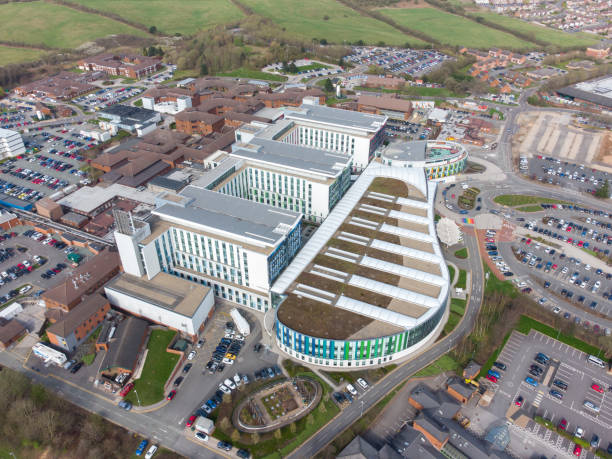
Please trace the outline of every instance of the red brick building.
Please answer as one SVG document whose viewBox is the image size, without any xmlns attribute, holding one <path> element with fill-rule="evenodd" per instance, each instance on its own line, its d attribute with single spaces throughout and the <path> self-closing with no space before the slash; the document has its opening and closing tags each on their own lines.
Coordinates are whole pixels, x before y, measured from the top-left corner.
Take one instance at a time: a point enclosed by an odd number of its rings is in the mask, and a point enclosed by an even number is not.
<svg viewBox="0 0 612 459">
<path fill-rule="evenodd" d="M 161 69 L 161 61 L 159 57 L 148 57 L 137 55 L 104 53 L 99 55 L 83 59 L 78 62 L 79 69 L 86 71 L 101 71 L 112 76 L 122 76 L 136 79 L 140 79 Z"/>
<path fill-rule="evenodd" d="M 95 330 L 101 325 L 104 320 L 106 314 L 110 309 L 110 303 L 101 295 L 97 293 L 88 297 L 47 329 L 46 332 L 50 342 L 55 345 L 70 352 L 74 351 L 76 347 L 80 344 Z"/>
</svg>

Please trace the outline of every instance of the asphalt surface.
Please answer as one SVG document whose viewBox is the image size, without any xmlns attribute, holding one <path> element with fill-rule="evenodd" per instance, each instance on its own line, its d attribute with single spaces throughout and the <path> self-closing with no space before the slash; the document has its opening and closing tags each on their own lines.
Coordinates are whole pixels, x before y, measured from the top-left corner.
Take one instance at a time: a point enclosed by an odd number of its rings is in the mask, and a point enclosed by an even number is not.
<svg viewBox="0 0 612 459">
<path fill-rule="evenodd" d="M 520 396 L 524 399 L 524 409 L 547 419 L 556 424 L 564 419 L 568 422 L 566 430 L 573 433 L 579 425 L 585 432 L 584 438 L 589 441 L 594 433 L 601 438 L 601 446 L 605 449 L 612 440 L 612 393 L 606 390 L 612 383 L 612 378 L 602 369 L 587 363 L 586 359 L 587 355 L 556 340 L 536 332 L 532 332 L 527 336 L 513 334 L 497 359 L 506 364 L 507 368 L 502 374 L 502 378 L 497 384 L 491 383 L 490 387 L 497 393 L 487 410 L 499 417 L 504 417 L 509 405 Z M 553 445 L 559 452 L 572 453 L 574 442 L 540 429 L 534 423 L 526 427 L 528 431 L 542 436 L 543 440 Z M 551 357 L 551 366 L 545 366 L 535 362 L 534 357 L 540 351 Z M 534 364 L 543 368 L 544 372 L 538 379 L 528 373 L 529 367 Z M 591 401 L 601 408 L 601 412 L 597 414 L 583 407 L 584 400 Z M 551 383 L 556 379 L 560 379 L 568 385 L 566 390 L 559 389 Z M 539 381 L 538 387 L 533 387 L 524 381 L 528 375 Z M 556 389 L 564 395 L 561 400 L 550 395 L 550 389 Z M 598 384 L 605 389 L 602 395 L 589 387 L 594 383 Z M 582 457 L 593 457 L 592 453 L 583 452 Z M 550 377 L 545 381 L 548 368 L 552 368 Z"/>
<path fill-rule="evenodd" d="M 392 390 L 396 386 L 430 363 L 446 353 L 455 346 L 460 339 L 471 330 L 480 307 L 483 292 L 482 288 L 483 270 L 481 258 L 476 256 L 468 258 L 469 268 L 472 274 L 473 287 L 463 320 L 459 324 L 450 334 L 425 351 L 416 358 L 400 366 L 347 407 L 339 415 L 287 457 L 296 458 L 312 457 L 359 418 Z M 469 253 L 478 254 L 478 245 L 475 236 L 465 233 L 464 240 Z"/>
</svg>

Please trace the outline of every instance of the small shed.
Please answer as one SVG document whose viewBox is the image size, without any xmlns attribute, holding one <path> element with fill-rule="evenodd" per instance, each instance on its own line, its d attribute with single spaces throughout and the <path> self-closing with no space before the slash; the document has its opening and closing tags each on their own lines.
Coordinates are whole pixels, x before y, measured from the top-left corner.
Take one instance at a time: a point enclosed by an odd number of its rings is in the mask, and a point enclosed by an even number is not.
<svg viewBox="0 0 612 459">
<path fill-rule="evenodd" d="M 210 419 L 203 416 L 199 416 L 194 423 L 194 427 L 195 429 L 208 435 L 212 435 L 215 429 L 214 422 Z"/>
</svg>

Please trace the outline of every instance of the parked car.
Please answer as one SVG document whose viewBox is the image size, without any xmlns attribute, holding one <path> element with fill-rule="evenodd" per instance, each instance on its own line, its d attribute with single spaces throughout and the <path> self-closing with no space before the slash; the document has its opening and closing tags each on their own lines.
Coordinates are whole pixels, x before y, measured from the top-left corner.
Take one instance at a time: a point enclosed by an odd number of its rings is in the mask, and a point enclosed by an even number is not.
<svg viewBox="0 0 612 459">
<path fill-rule="evenodd" d="M 148 444 L 148 440 L 142 440 L 139 445 L 135 453 L 138 456 L 143 455 L 141 454 L 145 451 L 144 450 Z"/>
</svg>

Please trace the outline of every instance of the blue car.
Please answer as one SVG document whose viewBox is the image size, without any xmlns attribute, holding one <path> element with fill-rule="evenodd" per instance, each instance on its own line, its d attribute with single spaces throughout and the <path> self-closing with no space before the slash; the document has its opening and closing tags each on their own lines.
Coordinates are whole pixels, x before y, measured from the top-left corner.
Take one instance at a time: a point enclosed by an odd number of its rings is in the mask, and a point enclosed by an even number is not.
<svg viewBox="0 0 612 459">
<path fill-rule="evenodd" d="M 538 382 L 532 378 L 530 377 L 526 377 L 525 382 L 526 382 L 531 385 L 535 387 L 539 386 L 538 385 Z"/>
<path fill-rule="evenodd" d="M 499 373 L 497 371 L 493 370 L 489 369 L 491 370 L 488 370 L 488 374 L 489 374 L 499 379 L 501 377 Z"/>
<path fill-rule="evenodd" d="M 142 440 L 137 449 L 135 453 L 137 456 L 141 456 L 148 444 L 148 440 Z"/>
</svg>

